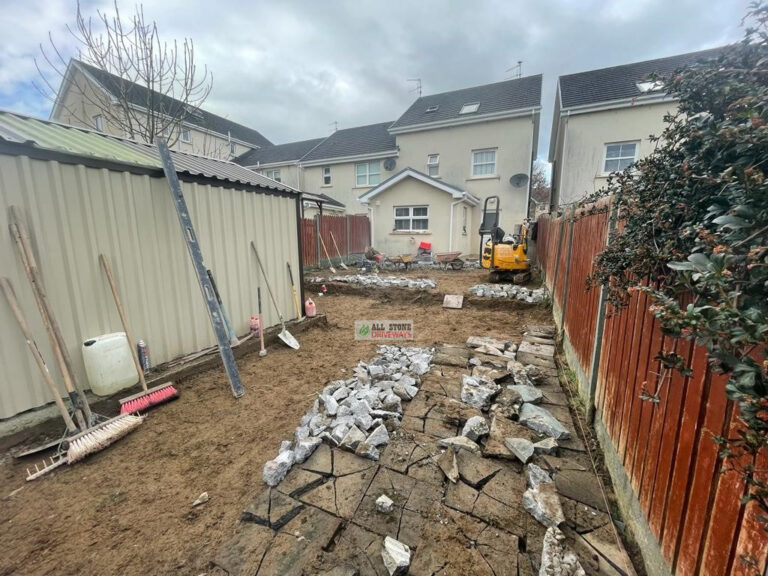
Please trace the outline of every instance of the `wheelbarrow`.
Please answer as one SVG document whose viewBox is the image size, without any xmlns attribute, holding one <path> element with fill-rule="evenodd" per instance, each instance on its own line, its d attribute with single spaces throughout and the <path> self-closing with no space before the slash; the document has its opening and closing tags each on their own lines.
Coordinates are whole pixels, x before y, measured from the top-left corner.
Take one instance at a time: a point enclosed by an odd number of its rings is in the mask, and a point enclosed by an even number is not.
<svg viewBox="0 0 768 576">
<path fill-rule="evenodd" d="M 407 271 L 414 260 L 414 255 L 410 254 L 405 254 L 388 258 L 388 262 L 392 264 L 396 267 L 402 264 Z"/>
<path fill-rule="evenodd" d="M 447 270 L 449 266 L 454 270 L 458 270 L 464 267 L 464 261 L 460 258 L 461 252 L 451 252 L 449 253 L 439 253 L 434 255 L 435 260 L 442 269 Z"/>
</svg>

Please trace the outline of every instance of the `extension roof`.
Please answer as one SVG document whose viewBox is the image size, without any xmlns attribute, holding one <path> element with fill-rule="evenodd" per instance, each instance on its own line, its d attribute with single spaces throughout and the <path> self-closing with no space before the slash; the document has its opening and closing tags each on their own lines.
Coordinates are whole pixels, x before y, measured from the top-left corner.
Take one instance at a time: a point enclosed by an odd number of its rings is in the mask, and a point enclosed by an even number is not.
<svg viewBox="0 0 768 576">
<path fill-rule="evenodd" d="M 234 159 L 235 162 L 244 166 L 253 166 L 273 164 L 296 161 L 301 159 L 327 138 L 317 138 L 314 139 L 269 146 L 262 148 L 251 150 Z"/>
</svg>

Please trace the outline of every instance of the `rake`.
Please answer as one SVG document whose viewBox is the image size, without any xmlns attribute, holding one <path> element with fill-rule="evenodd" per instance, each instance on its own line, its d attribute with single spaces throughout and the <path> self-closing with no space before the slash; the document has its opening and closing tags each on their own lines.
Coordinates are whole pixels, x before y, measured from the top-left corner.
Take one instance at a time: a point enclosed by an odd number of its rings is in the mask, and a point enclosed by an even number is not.
<svg viewBox="0 0 768 576">
<path fill-rule="evenodd" d="M 335 238 L 332 232 L 330 232 L 330 235 L 337 254 L 340 260 L 340 265 L 343 269 L 348 270 L 348 268 L 344 262 L 338 246 L 335 240 Z"/>
<path fill-rule="evenodd" d="M 139 377 L 139 381 L 143 391 L 139 393 L 120 400 L 121 407 L 120 414 L 129 414 L 145 410 L 151 407 L 179 397 L 179 392 L 170 381 L 149 389 L 145 379 L 144 372 L 133 344 L 134 340 L 129 329 L 127 319 L 108 260 L 104 254 L 100 254 L 99 259 L 108 282 L 126 336 L 134 363 Z"/>
</svg>

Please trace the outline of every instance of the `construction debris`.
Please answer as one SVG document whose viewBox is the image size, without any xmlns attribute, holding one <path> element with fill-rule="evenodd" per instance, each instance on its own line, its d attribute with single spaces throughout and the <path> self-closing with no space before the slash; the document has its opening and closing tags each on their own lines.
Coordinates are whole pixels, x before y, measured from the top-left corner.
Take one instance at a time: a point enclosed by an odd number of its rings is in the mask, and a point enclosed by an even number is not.
<svg viewBox="0 0 768 576">
<path fill-rule="evenodd" d="M 545 534 L 544 538 L 539 576 L 585 576 L 585 572 L 581 565 L 577 556 L 567 545 L 565 536 L 560 530 L 555 527 L 550 527 Z"/>
<path fill-rule="evenodd" d="M 399 576 L 407 574 L 410 563 L 410 548 L 406 545 L 386 535 L 382 552 L 382 558 L 390 576 Z"/>
<path fill-rule="evenodd" d="M 524 403 L 520 411 L 519 418 L 519 422 L 534 431 L 548 436 L 557 440 L 570 438 L 570 433 L 547 409 L 528 403 Z"/>
<path fill-rule="evenodd" d="M 475 442 L 479 441 L 483 437 L 489 434 L 490 429 L 486 420 L 481 416 L 471 416 L 466 422 L 462 430 L 462 436 L 464 436 Z"/>
<path fill-rule="evenodd" d="M 543 287 L 531 290 L 522 286 L 511 284 L 479 284 L 469 288 L 469 293 L 477 297 L 488 298 L 507 298 L 529 303 L 537 304 L 543 302 L 548 298 L 548 291 Z"/>
<path fill-rule="evenodd" d="M 405 288 L 425 290 L 436 288 L 436 282 L 428 278 L 413 278 L 390 276 L 380 276 L 372 274 L 370 275 L 335 275 L 327 278 L 319 277 L 311 277 L 306 279 L 306 282 L 313 284 L 322 284 L 328 282 L 334 282 L 352 284 L 381 288 Z"/>
<path fill-rule="evenodd" d="M 389 497 L 383 494 L 375 501 L 377 510 L 382 513 L 387 514 L 392 512 L 394 508 L 394 503 Z"/>
</svg>

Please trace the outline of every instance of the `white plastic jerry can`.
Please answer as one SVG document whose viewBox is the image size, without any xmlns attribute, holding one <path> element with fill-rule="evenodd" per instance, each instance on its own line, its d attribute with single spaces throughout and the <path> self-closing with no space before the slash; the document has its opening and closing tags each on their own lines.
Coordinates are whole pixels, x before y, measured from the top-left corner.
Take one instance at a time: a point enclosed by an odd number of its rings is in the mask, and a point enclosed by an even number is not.
<svg viewBox="0 0 768 576">
<path fill-rule="evenodd" d="M 83 341 L 82 350 L 86 372 L 91 389 L 94 394 L 101 396 L 107 396 L 136 384 L 139 380 L 139 376 L 134 364 L 130 345 L 124 332 L 103 335 Z"/>
</svg>

